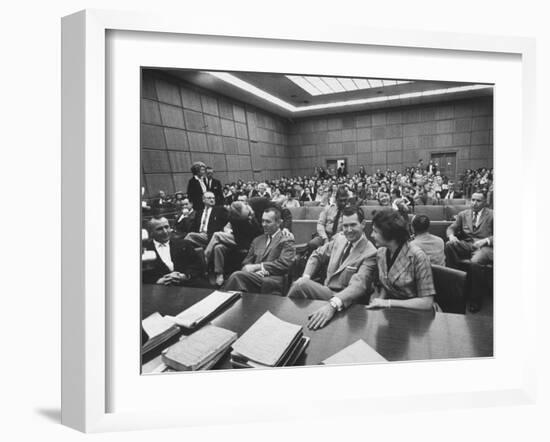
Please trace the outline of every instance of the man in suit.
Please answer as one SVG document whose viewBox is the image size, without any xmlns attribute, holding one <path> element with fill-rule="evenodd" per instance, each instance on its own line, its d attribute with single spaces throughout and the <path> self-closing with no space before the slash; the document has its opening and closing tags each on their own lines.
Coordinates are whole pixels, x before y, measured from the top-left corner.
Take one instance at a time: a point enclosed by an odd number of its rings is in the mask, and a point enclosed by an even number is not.
<svg viewBox="0 0 550 442">
<path fill-rule="evenodd" d="M 354 303 L 358 302 L 371 285 L 372 279 L 376 272 L 376 247 L 365 237 L 364 230 L 366 223 L 362 209 L 357 206 L 348 206 L 343 210 L 342 231 L 336 235 L 332 241 L 325 244 L 314 251 L 308 260 L 303 275 L 292 286 L 288 296 L 295 298 L 318 299 L 327 301 L 325 305 L 310 315 L 308 325 L 309 329 L 317 329 L 326 325 L 336 313 Z M 311 279 L 321 268 L 326 268 L 326 276 L 322 284 Z"/>
<path fill-rule="evenodd" d="M 274 207 L 266 209 L 262 216 L 262 226 L 264 233 L 253 240 L 248 253 L 243 262 L 242 270 L 232 273 L 224 286 L 224 290 L 235 290 L 245 292 L 266 293 L 264 294 L 276 293 L 281 294 L 285 276 L 286 276 L 295 256 L 294 243 L 293 238 L 285 237 L 281 231 L 282 220 L 280 210 Z"/>
<path fill-rule="evenodd" d="M 153 217 L 148 224 L 150 239 L 143 243 L 144 252 L 142 258 L 142 283 L 170 285 L 186 285 L 194 283 L 202 272 L 200 261 L 192 246 L 184 241 L 175 241 L 171 239 L 172 232 L 168 220 L 164 217 Z"/>
<path fill-rule="evenodd" d="M 471 209 L 464 210 L 458 214 L 455 221 L 447 228 L 447 235 L 449 240 L 445 248 L 445 252 L 447 260 L 447 266 L 455 268 L 459 268 L 458 263 L 460 260 L 469 259 L 474 263 L 482 265 L 493 263 L 493 211 L 486 207 L 486 201 L 485 196 L 481 193 L 473 193 L 471 200 Z"/>
<path fill-rule="evenodd" d="M 188 233 L 192 231 L 197 213 L 193 208 L 193 206 L 189 199 L 190 198 L 183 198 L 181 206 L 181 211 L 175 217 L 175 229 L 179 237 L 185 237 Z"/>
<path fill-rule="evenodd" d="M 203 196 L 203 202 L 204 208 L 196 215 L 192 233 L 188 233 L 185 239 L 197 247 L 206 247 L 208 244 L 214 232 L 221 231 L 227 222 L 227 214 L 225 208 L 222 206 L 215 206 L 215 197 L 213 193 L 207 191 Z"/>
<path fill-rule="evenodd" d="M 320 214 L 317 224 L 317 236 L 308 242 L 308 249 L 312 251 L 330 241 L 332 237 L 342 230 L 342 213 L 349 201 L 350 196 L 345 186 L 339 186 L 336 191 L 335 202 L 328 205 L 325 208 Z"/>
<path fill-rule="evenodd" d="M 203 197 L 204 193 L 208 191 L 205 181 L 204 177 L 206 172 L 206 165 L 202 162 L 195 162 L 191 168 L 191 172 L 194 176 L 188 181 L 187 194 L 193 205 L 194 209 L 198 212 L 202 210 L 204 206 L 203 201 Z"/>
<path fill-rule="evenodd" d="M 206 169 L 206 177 L 205 179 L 207 191 L 213 192 L 215 196 L 215 205 L 219 206 L 223 205 L 224 201 L 223 190 L 221 182 L 213 177 L 214 171 L 212 167 L 208 166 Z"/>
<path fill-rule="evenodd" d="M 458 214 L 455 221 L 447 228 L 447 235 L 449 239 L 445 247 L 445 251 L 447 266 L 468 271 L 468 283 L 470 295 L 470 302 L 469 309 L 473 314 L 481 309 L 484 282 L 482 266 L 493 263 L 493 211 L 486 207 L 486 199 L 483 193 L 475 192 L 471 198 L 471 209 L 464 210 Z M 471 260 L 465 269 L 460 261 L 465 259 Z"/>
<path fill-rule="evenodd" d="M 445 260 L 444 243 L 443 239 L 428 232 L 430 224 L 430 219 L 425 215 L 416 215 L 413 219 L 411 225 L 415 235 L 414 240 L 410 242 L 422 249 L 429 259 L 431 264 L 442 266 L 445 266 Z"/>
</svg>

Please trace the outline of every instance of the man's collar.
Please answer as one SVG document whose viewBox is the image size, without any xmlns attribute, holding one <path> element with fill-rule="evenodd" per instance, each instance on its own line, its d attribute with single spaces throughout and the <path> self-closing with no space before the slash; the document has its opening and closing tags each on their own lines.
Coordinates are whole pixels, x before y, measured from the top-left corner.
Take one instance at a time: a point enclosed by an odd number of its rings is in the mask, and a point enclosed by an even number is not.
<svg viewBox="0 0 550 442">
<path fill-rule="evenodd" d="M 156 248 L 162 247 L 165 246 L 169 246 L 170 240 L 168 240 L 164 243 L 158 242 L 157 240 L 153 239 L 153 242 Z"/>
</svg>

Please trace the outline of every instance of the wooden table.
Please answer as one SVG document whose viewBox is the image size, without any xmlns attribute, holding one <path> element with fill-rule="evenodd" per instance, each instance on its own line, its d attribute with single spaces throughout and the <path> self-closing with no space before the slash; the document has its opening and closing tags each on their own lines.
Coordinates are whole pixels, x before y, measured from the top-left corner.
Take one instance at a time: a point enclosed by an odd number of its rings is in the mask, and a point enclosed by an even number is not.
<svg viewBox="0 0 550 442">
<path fill-rule="evenodd" d="M 336 315 L 326 327 L 315 331 L 307 329 L 307 316 L 326 302 L 324 301 L 300 300 L 271 295 L 245 294 L 210 322 L 215 325 L 234 331 L 240 336 L 245 331 L 267 310 L 283 320 L 304 326 L 304 334 L 312 339 L 304 354 L 298 361 L 298 365 L 315 365 L 357 340 L 362 339 L 389 361 L 484 357 L 493 357 L 493 320 L 489 317 L 415 311 L 397 308 L 376 310 L 368 310 L 362 305 L 355 305 Z M 207 296 L 213 290 L 179 287 L 168 287 L 157 285 L 143 285 L 141 297 L 142 301 L 142 319 L 155 312 L 165 315 L 175 315 Z M 215 368 L 220 369 L 232 368 L 227 355 Z M 160 355 L 160 349 L 143 357 L 144 364 Z M 166 348 L 178 339 L 174 338 L 165 344 Z"/>
</svg>

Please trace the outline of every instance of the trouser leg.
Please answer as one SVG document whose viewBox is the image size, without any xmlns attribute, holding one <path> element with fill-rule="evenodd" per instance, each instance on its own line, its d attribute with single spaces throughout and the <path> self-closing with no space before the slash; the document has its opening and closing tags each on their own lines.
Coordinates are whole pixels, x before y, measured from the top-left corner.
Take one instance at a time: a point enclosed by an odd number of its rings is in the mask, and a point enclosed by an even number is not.
<svg viewBox="0 0 550 442">
<path fill-rule="evenodd" d="M 229 278 L 224 285 L 224 290 L 232 290 L 246 292 L 260 293 L 262 285 L 262 277 L 254 273 L 242 271 L 237 271 L 232 274 Z"/>
<path fill-rule="evenodd" d="M 310 280 L 305 280 L 301 282 L 296 282 L 292 285 L 290 290 L 287 296 L 292 298 L 307 299 L 328 300 L 334 296 L 334 292 L 333 292 L 327 287 L 317 282 Z"/>
<path fill-rule="evenodd" d="M 450 241 L 446 243 L 445 248 L 446 263 L 448 267 L 455 268 L 461 268 L 458 264 L 459 261 L 465 259 L 470 259 L 473 248 L 472 244 L 466 241 L 462 241 L 450 242 Z"/>
<path fill-rule="evenodd" d="M 226 256 L 229 251 L 229 247 L 218 243 L 214 248 L 213 254 L 214 256 L 214 271 L 216 275 L 224 274 L 225 260 Z"/>
<path fill-rule="evenodd" d="M 203 233 L 191 232 L 184 239 L 190 242 L 195 246 L 198 247 L 206 247 L 208 244 L 208 238 L 207 234 Z"/>
</svg>

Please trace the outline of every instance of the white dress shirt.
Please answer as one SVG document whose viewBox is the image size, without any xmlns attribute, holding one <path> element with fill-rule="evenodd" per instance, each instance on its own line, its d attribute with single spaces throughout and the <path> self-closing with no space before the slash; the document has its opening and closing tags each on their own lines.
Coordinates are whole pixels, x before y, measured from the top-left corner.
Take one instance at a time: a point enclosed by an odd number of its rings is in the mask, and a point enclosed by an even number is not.
<svg viewBox="0 0 550 442">
<path fill-rule="evenodd" d="M 174 265 L 171 258 L 170 247 L 169 241 L 165 243 L 161 243 L 155 240 L 153 240 L 154 245 L 161 259 L 171 272 L 174 270 Z"/>
<path fill-rule="evenodd" d="M 209 218 L 211 214 L 212 208 L 210 207 L 205 207 L 205 208 L 202 215 L 201 220 L 200 226 L 199 233 L 207 233 L 208 227 Z"/>
</svg>

